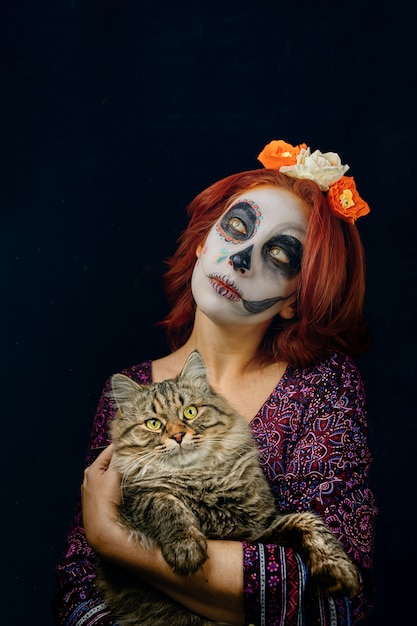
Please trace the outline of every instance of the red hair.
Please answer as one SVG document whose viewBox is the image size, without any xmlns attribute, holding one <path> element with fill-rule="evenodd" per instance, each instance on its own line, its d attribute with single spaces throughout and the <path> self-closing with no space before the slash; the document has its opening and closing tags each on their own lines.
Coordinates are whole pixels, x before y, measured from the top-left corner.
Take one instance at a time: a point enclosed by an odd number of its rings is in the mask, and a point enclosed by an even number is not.
<svg viewBox="0 0 417 626">
<path fill-rule="evenodd" d="M 166 329 L 171 348 L 176 349 L 188 339 L 194 322 L 195 304 L 191 290 L 191 279 L 196 259 L 196 249 L 205 239 L 211 228 L 234 198 L 250 188 L 261 186 L 271 186 L 281 188 L 294 194 L 310 211 L 309 223 L 304 248 L 297 301 L 294 306 L 294 318 L 286 321 L 277 314 L 268 330 L 260 347 L 262 361 L 270 362 L 278 360 L 287 362 L 293 366 L 305 366 L 310 365 L 337 349 L 356 357 L 369 347 L 369 338 L 363 316 L 363 308 L 365 288 L 365 267 L 363 247 L 356 226 L 337 218 L 332 212 L 325 196 L 314 182 L 291 178 L 273 169 L 258 169 L 232 175 L 213 184 L 198 195 L 188 206 L 189 225 L 179 238 L 177 251 L 168 261 L 168 270 L 165 275 L 165 287 L 172 309 L 162 324 Z"/>
</svg>

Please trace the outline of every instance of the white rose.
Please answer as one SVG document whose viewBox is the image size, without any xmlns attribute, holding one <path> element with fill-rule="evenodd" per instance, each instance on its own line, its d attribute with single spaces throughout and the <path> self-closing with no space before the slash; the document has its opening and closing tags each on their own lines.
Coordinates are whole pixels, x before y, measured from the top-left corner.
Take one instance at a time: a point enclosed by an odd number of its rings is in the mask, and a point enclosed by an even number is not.
<svg viewBox="0 0 417 626">
<path fill-rule="evenodd" d="M 314 180 L 322 191 L 328 191 L 330 185 L 338 181 L 350 167 L 347 165 L 343 165 L 338 154 L 333 152 L 321 153 L 318 149 L 310 154 L 310 148 L 301 150 L 297 157 L 297 163 L 294 165 L 280 167 L 279 171 L 295 178 Z"/>
</svg>

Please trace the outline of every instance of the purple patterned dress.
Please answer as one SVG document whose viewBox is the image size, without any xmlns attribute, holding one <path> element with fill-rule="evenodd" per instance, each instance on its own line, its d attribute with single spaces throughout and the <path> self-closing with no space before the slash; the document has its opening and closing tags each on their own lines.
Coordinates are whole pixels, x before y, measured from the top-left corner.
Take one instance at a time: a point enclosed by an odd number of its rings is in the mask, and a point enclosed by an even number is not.
<svg viewBox="0 0 417 626">
<path fill-rule="evenodd" d="M 260 462 L 276 498 L 278 506 L 282 512 L 313 510 L 322 516 L 360 569 L 361 593 L 356 599 L 326 597 L 317 592 L 299 555 L 289 548 L 261 543 L 243 542 L 245 624 L 260 626 L 351 626 L 368 612 L 372 603 L 373 587 L 370 574 L 375 516 L 377 512 L 374 496 L 368 485 L 368 475 L 371 458 L 367 445 L 365 399 L 361 377 L 353 361 L 339 352 L 315 366 L 303 369 L 288 368 L 272 393 L 250 424 L 260 451 Z M 53 611 L 56 623 L 62 626 L 108 626 L 116 624 L 94 586 L 96 557 L 85 541 L 79 502 L 67 537 L 63 557 L 56 567 L 56 590 L 53 602 Z M 108 382 L 100 400 L 94 421 L 86 464 L 90 464 L 109 441 L 108 424 L 113 412 L 106 394 Z M 123 371 L 137 381 L 146 384 L 151 382 L 151 362 L 146 362 Z"/>
</svg>

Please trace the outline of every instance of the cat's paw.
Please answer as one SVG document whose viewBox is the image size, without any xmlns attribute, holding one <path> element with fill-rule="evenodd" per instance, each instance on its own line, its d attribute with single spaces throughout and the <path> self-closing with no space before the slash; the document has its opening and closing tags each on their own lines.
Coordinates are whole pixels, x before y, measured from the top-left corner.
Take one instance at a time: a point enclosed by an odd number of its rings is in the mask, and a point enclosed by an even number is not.
<svg viewBox="0 0 417 626">
<path fill-rule="evenodd" d="M 354 598 L 359 592 L 359 579 L 357 569 L 341 547 L 339 553 L 323 559 L 323 556 L 318 560 L 312 559 L 310 566 L 311 575 L 315 578 L 321 589 L 331 595 L 347 595 Z"/>
<path fill-rule="evenodd" d="M 196 572 L 204 563 L 207 559 L 207 543 L 204 535 L 197 531 L 194 533 L 189 533 L 173 544 L 167 544 L 161 548 L 164 558 L 174 571 L 180 574 L 187 575 Z"/>
<path fill-rule="evenodd" d="M 275 521 L 273 528 L 281 537 L 285 541 L 285 545 L 289 545 L 300 552 L 306 563 L 312 576 L 324 592 L 332 594 L 354 596 L 359 593 L 359 579 L 356 567 L 346 553 L 338 540 L 319 517 L 314 512 L 304 512 L 300 513 L 294 513 L 282 516 Z"/>
</svg>

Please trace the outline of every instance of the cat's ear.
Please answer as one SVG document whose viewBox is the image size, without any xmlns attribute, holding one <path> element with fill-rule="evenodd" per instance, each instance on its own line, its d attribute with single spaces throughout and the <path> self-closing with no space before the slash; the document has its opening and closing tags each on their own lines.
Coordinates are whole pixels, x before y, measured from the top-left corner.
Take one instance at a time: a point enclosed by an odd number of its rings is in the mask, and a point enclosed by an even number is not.
<svg viewBox="0 0 417 626">
<path fill-rule="evenodd" d="M 111 377 L 111 389 L 110 396 L 118 407 L 122 409 L 124 404 L 131 402 L 141 388 L 134 380 L 122 374 L 117 373 Z"/>
<path fill-rule="evenodd" d="M 187 377 L 194 377 L 203 378 L 207 381 L 207 371 L 203 360 L 201 356 L 197 350 L 194 350 L 189 356 L 178 378 Z"/>
</svg>

